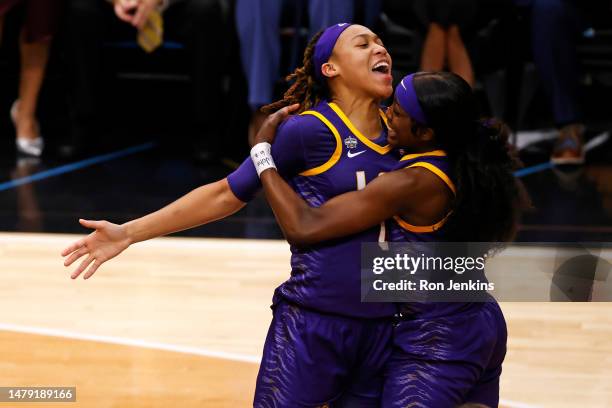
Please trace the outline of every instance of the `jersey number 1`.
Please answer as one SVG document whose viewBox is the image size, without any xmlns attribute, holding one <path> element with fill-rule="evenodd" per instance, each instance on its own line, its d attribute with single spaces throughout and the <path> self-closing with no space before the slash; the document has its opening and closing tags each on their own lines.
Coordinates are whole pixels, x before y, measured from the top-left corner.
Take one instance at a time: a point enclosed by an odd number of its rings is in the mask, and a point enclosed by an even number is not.
<svg viewBox="0 0 612 408">
<path fill-rule="evenodd" d="M 357 190 L 363 190 L 366 186 L 367 183 L 365 173 L 364 171 L 357 171 L 356 174 L 357 186 Z M 384 221 L 380 223 L 380 228 L 378 242 L 386 242 L 386 228 L 385 223 Z"/>
</svg>

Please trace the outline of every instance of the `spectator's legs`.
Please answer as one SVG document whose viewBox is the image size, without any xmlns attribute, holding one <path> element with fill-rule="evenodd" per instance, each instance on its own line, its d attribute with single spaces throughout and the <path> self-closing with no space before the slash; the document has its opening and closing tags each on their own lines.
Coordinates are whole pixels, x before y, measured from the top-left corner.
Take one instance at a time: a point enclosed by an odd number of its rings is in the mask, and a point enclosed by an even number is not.
<svg viewBox="0 0 612 408">
<path fill-rule="evenodd" d="M 429 23 L 428 30 L 424 43 L 421 58 L 420 69 L 423 71 L 440 71 L 444 68 L 446 45 L 448 40 L 446 32 L 442 26 L 436 23 Z"/>
<path fill-rule="evenodd" d="M 309 0 L 309 7 L 310 31 L 310 36 L 314 35 L 320 30 L 337 23 L 348 22 L 354 22 L 356 11 L 356 4 L 357 0 L 338 0 L 334 1 L 320 0 Z M 374 30 L 374 24 L 378 21 L 382 8 L 382 0 L 364 0 L 359 5 L 363 7 L 363 24 L 369 28 Z"/>
<path fill-rule="evenodd" d="M 50 43 L 46 41 L 44 42 L 27 42 L 24 29 L 20 36 L 20 46 L 21 62 L 19 88 L 19 103 L 15 105 L 13 112 L 13 119 L 15 123 L 18 138 L 33 140 L 40 136 L 38 124 L 35 116 L 39 93 L 41 88 L 49 55 Z"/>
<path fill-rule="evenodd" d="M 457 25 L 451 25 L 447 32 L 447 54 L 449 69 L 460 76 L 473 87 L 474 84 L 474 74 L 470 58 L 463 42 L 459 28 Z"/>
<path fill-rule="evenodd" d="M 584 127 L 581 123 L 582 117 L 578 103 L 579 84 L 578 67 L 578 60 L 576 50 L 579 25 L 579 15 L 574 3 L 569 0 L 534 0 L 532 8 L 532 36 L 534 61 L 542 82 L 551 100 L 555 120 L 561 131 L 550 160 L 558 164 L 578 164 L 584 162 L 583 139 Z"/>
<path fill-rule="evenodd" d="M 364 10 L 364 25 L 373 30 L 375 29 L 375 25 L 379 19 L 382 9 L 382 0 L 364 0 L 363 6 Z"/>
<path fill-rule="evenodd" d="M 20 64 L 20 76 L 18 94 L 18 98 L 11 110 L 11 116 L 16 128 L 17 140 L 17 148 L 19 152 L 37 156 L 41 154 L 43 146 L 38 123 L 36 119 L 36 112 L 39 94 L 42 86 L 49 56 L 50 44 L 57 27 L 61 4 L 56 1 L 44 0 L 32 0 L 25 3 L 25 16 L 19 38 Z"/>
<path fill-rule="evenodd" d="M 278 0 L 238 0 L 236 4 L 236 25 L 240 42 L 242 62 L 248 85 L 248 102 L 253 112 L 249 129 L 249 139 L 251 142 L 266 116 L 259 111 L 259 107 L 272 102 L 274 84 L 279 75 L 280 53 L 279 20 L 283 1 Z"/>
<path fill-rule="evenodd" d="M 578 13 L 574 4 L 571 0 L 534 0 L 532 8 L 532 27 L 533 57 L 542 82 L 551 98 L 555 120 L 559 126 L 580 121 L 582 116 L 577 103 L 579 85 L 578 78 L 578 66 L 576 48 L 577 37 L 579 25 L 578 18 Z"/>
<path fill-rule="evenodd" d="M 219 0 L 185 0 L 170 7 L 164 14 L 166 30 L 170 38 L 175 32 L 178 38 L 185 43 L 192 58 L 193 120 L 195 127 L 194 153 L 199 160 L 205 161 L 210 158 L 216 141 L 220 136 L 222 122 L 221 118 L 222 78 L 226 64 L 226 51 L 225 47 L 228 42 L 228 35 L 225 31 L 224 16 Z"/>
<path fill-rule="evenodd" d="M 317 0 L 309 0 L 310 35 L 312 36 L 320 30 L 325 28 L 333 24 L 345 22 L 354 22 L 356 10 L 356 0 L 339 0 L 335 1 Z M 363 24 L 372 30 L 380 15 L 382 7 L 382 0 L 365 0 L 360 4 L 363 8 Z"/>
<path fill-rule="evenodd" d="M 318 31 L 334 24 L 346 22 L 352 22 L 354 17 L 354 0 L 336 0 L 332 1 L 326 0 L 309 0 L 309 12 L 311 36 L 317 33 Z"/>
</svg>

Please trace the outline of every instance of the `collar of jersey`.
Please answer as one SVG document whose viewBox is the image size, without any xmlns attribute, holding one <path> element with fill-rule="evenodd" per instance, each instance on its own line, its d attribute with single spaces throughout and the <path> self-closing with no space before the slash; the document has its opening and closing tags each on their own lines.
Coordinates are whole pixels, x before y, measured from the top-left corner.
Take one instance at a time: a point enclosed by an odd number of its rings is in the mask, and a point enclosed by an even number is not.
<svg viewBox="0 0 612 408">
<path fill-rule="evenodd" d="M 363 135 L 353 124 L 340 108 L 339 106 L 332 102 L 327 103 L 331 108 L 339 117 L 343 122 L 356 137 L 366 146 L 380 154 L 385 154 L 389 153 L 393 148 L 389 145 L 381 146 L 372 141 Z M 383 119 L 386 126 L 387 124 L 385 114 L 379 109 L 379 113 Z"/>
<path fill-rule="evenodd" d="M 401 161 L 405 161 L 410 160 L 421 157 L 428 156 L 447 156 L 446 152 L 442 150 L 436 150 L 432 151 L 423 153 L 413 154 L 404 155 L 400 160 Z"/>
</svg>

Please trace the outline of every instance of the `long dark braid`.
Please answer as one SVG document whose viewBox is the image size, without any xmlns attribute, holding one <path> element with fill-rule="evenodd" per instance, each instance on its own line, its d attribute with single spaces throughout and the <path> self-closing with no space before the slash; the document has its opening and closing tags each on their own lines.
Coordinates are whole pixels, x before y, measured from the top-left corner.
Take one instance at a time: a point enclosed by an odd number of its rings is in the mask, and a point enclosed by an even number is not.
<svg viewBox="0 0 612 408">
<path fill-rule="evenodd" d="M 315 69 L 313 60 L 315 46 L 323 31 L 320 31 L 312 37 L 305 50 L 303 60 L 303 65 L 299 67 L 291 74 L 286 77 L 286 80 L 293 83 L 290 87 L 284 94 L 282 99 L 262 107 L 261 111 L 268 114 L 272 113 L 282 108 L 297 103 L 301 104 L 297 114 L 309 109 L 323 99 L 329 98 L 329 90 L 326 83 L 317 80 L 315 76 Z"/>
</svg>

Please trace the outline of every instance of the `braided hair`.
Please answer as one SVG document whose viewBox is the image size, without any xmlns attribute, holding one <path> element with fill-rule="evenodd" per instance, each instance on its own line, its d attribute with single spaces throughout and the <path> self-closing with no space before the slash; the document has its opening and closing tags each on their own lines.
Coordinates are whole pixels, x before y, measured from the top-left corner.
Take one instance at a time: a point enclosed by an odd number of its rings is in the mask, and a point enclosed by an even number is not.
<svg viewBox="0 0 612 408">
<path fill-rule="evenodd" d="M 329 97 L 329 89 L 325 81 L 318 81 L 315 75 L 314 56 L 315 45 L 324 31 L 319 31 L 309 42 L 305 50 L 303 60 L 303 65 L 299 67 L 291 74 L 286 77 L 286 81 L 293 82 L 289 89 L 285 92 L 282 99 L 262 107 L 261 110 L 263 113 L 270 114 L 286 106 L 299 103 L 300 107 L 296 113 L 300 113 L 309 109 L 320 101 Z"/>
</svg>

